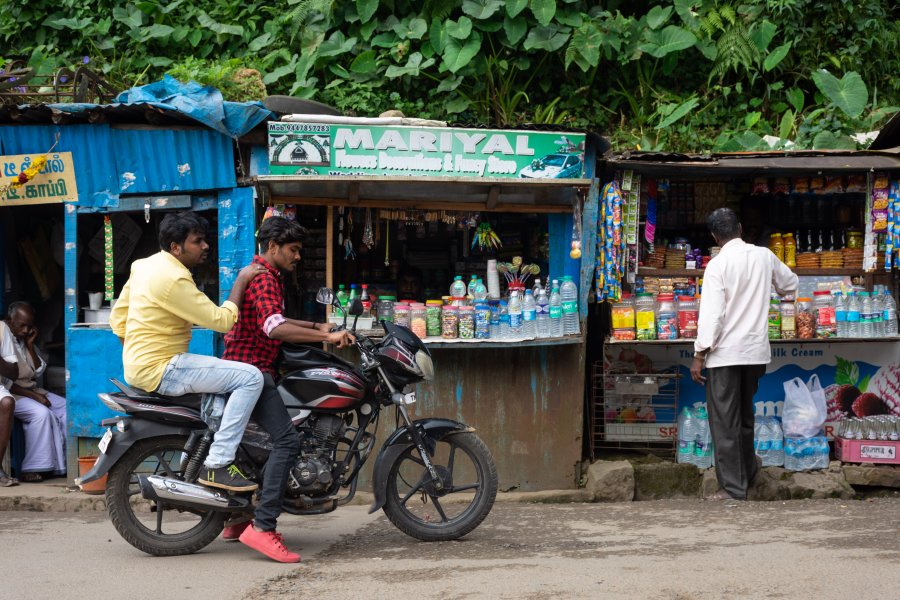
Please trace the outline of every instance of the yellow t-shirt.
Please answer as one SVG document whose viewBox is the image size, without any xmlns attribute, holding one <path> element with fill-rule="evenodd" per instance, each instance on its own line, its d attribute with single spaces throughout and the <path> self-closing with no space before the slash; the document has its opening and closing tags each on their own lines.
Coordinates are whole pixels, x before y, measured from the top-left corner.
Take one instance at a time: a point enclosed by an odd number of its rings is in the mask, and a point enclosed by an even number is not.
<svg viewBox="0 0 900 600">
<path fill-rule="evenodd" d="M 147 391 L 153 391 L 158 388 L 166 366 L 173 357 L 187 351 L 193 325 L 224 333 L 230 330 L 238 319 L 239 308 L 228 300 L 218 307 L 198 289 L 189 270 L 170 253 L 161 250 L 158 254 L 133 262 L 129 279 L 124 287 L 111 313 L 109 321 L 114 333 L 124 340 L 123 358 L 125 379 L 129 384 Z"/>
</svg>

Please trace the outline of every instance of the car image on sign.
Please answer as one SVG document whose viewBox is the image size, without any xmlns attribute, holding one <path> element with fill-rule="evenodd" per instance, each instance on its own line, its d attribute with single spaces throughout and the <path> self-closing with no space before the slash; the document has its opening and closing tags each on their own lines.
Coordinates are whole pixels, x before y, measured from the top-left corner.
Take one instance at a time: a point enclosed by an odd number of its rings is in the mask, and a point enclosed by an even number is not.
<svg viewBox="0 0 900 600">
<path fill-rule="evenodd" d="M 554 153 L 535 160 L 529 165 L 523 168 L 519 174 L 519 178 L 577 178 L 581 177 L 583 168 L 582 157 L 581 153 Z"/>
</svg>

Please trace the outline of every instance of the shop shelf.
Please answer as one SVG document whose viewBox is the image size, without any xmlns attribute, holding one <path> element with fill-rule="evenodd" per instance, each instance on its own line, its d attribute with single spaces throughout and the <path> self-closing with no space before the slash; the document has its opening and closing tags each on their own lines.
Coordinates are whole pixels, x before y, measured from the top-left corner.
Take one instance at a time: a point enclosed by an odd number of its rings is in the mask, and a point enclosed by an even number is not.
<svg viewBox="0 0 900 600">
<path fill-rule="evenodd" d="M 796 268 L 792 271 L 799 276 L 847 276 L 856 277 L 876 274 L 874 272 L 868 273 L 860 269 L 844 268 Z M 665 277 L 703 277 L 704 269 L 668 269 L 662 268 L 640 267 L 638 271 L 638 276 Z"/>
<path fill-rule="evenodd" d="M 831 338 L 821 339 L 817 338 L 803 339 L 787 339 L 769 340 L 770 344 L 828 344 L 837 343 L 841 344 L 858 343 L 866 343 L 895 342 L 900 341 L 900 335 L 875 338 Z M 695 339 L 657 340 L 619 340 L 608 338 L 604 343 L 612 345 L 668 345 L 689 344 L 693 345 Z"/>
</svg>

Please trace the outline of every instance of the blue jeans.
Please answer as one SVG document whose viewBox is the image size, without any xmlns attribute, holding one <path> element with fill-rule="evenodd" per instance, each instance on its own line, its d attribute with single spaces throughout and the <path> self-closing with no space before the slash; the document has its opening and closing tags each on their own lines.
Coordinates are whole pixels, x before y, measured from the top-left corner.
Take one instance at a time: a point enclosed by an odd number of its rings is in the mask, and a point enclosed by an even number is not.
<svg viewBox="0 0 900 600">
<path fill-rule="evenodd" d="M 244 363 L 224 360 L 209 356 L 185 353 L 174 356 L 167 366 L 156 393 L 172 396 L 179 396 L 191 393 L 209 393 L 230 394 L 225 406 L 221 426 L 216 433 L 205 462 L 205 468 L 213 469 L 230 465 L 234 460 L 236 451 L 263 387 L 263 375 L 256 367 Z"/>
</svg>

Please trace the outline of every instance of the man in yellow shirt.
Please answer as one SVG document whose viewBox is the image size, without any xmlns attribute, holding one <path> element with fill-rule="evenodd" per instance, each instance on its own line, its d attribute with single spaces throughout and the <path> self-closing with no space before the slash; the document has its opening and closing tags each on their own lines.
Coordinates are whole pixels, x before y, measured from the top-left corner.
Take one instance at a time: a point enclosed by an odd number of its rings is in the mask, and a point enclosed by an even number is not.
<svg viewBox="0 0 900 600">
<path fill-rule="evenodd" d="M 263 377 L 258 368 L 248 364 L 187 353 L 193 325 L 224 333 L 229 331 L 237 321 L 242 298 L 249 282 L 266 269 L 260 265 L 250 265 L 241 270 L 227 300 L 219 307 L 198 289 L 189 270 L 204 262 L 208 256 L 209 246 L 205 239 L 210 223 L 195 212 L 170 213 L 161 221 L 159 235 L 161 252 L 133 263 L 130 276 L 110 314 L 110 325 L 123 344 L 124 377 L 130 385 L 167 396 L 179 396 L 190 393 L 230 394 L 198 483 L 233 491 L 248 492 L 257 489 L 257 484 L 247 479 L 233 463 L 237 447 L 263 387 Z"/>
</svg>

